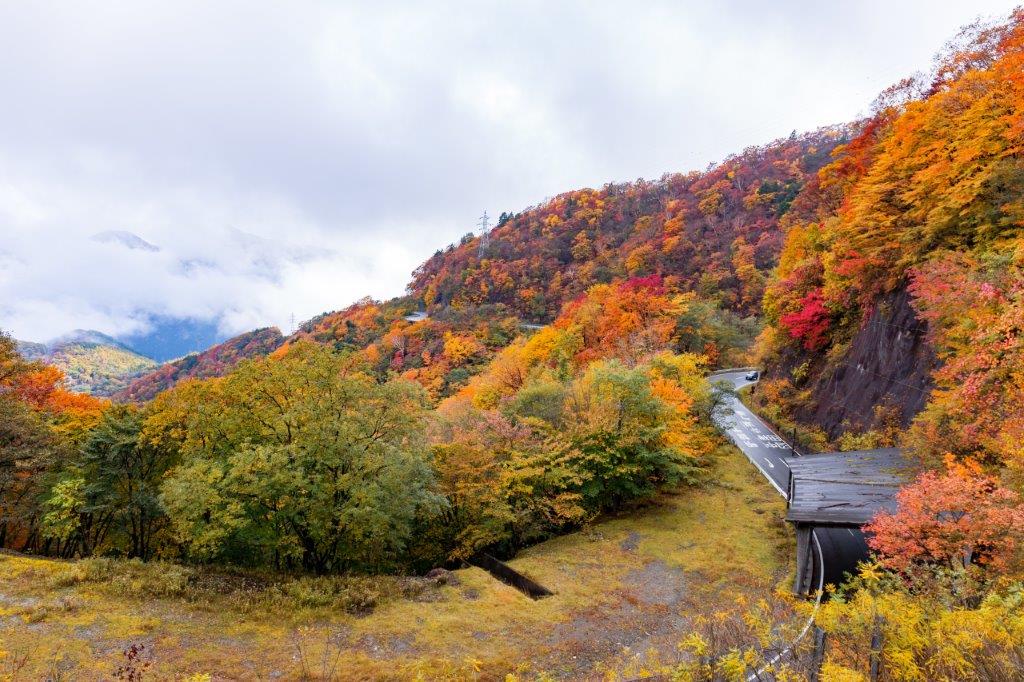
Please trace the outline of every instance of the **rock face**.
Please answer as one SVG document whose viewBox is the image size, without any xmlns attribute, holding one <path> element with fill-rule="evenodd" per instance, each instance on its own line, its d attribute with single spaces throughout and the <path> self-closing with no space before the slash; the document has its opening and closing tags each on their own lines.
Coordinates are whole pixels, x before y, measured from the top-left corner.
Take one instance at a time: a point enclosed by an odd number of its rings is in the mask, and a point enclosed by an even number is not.
<svg viewBox="0 0 1024 682">
<path fill-rule="evenodd" d="M 811 395 L 806 408 L 796 413 L 799 420 L 820 425 L 833 438 L 848 430 L 866 430 L 878 425 L 879 417 L 875 408 L 881 407 L 897 414 L 902 425 L 906 426 L 924 406 L 932 387 L 931 373 L 939 363 L 927 338 L 927 325 L 917 317 L 910 303 L 910 295 L 905 287 L 884 296 L 870 313 L 852 339 L 844 356 L 835 364 L 826 365 L 814 381 L 807 386 Z"/>
</svg>

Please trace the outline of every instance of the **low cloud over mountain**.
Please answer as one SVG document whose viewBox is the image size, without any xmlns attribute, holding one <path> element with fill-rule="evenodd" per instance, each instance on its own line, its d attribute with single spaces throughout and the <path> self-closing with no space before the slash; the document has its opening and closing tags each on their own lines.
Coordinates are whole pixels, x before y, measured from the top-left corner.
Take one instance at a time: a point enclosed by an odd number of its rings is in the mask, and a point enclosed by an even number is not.
<svg viewBox="0 0 1024 682">
<path fill-rule="evenodd" d="M 748 145 L 855 117 L 882 87 L 920 66 L 955 27 L 983 12 L 1003 12 L 1008 3 L 881 3 L 720 5 L 656 2 L 625 10 L 620 3 L 518 3 L 500 8 L 458 4 L 210 3 L 153 1 L 76 6 L 11 2 L 0 9 L 0 34 L 9 66 L 0 76 L 0 326 L 23 338 L 50 338 L 78 326 L 120 335 L 144 331 L 154 316 L 216 320 L 225 334 L 309 317 L 368 295 L 383 297 L 401 293 L 412 269 L 438 248 L 470 231 L 482 211 L 518 210 L 566 189 L 698 168 Z"/>
</svg>

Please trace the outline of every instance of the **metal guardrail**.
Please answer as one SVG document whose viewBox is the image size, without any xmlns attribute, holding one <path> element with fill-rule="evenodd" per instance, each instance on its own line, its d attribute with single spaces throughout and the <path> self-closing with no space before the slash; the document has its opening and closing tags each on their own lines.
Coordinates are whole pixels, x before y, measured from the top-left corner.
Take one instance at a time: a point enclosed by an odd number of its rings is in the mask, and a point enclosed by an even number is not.
<svg viewBox="0 0 1024 682">
<path fill-rule="evenodd" d="M 754 682 L 761 679 L 763 675 L 786 656 L 791 654 L 805 636 L 811 630 L 820 607 L 824 591 L 824 561 L 820 543 L 814 530 L 811 530 L 811 537 L 816 547 L 819 558 L 819 584 L 814 607 L 803 629 L 789 645 L 769 660 L 760 668 L 746 677 L 747 682 Z"/>
<path fill-rule="evenodd" d="M 719 375 L 739 372 L 760 371 L 760 368 L 756 367 L 739 367 L 735 368 L 728 368 L 716 370 L 711 372 L 707 375 L 709 378 L 715 376 Z"/>
</svg>

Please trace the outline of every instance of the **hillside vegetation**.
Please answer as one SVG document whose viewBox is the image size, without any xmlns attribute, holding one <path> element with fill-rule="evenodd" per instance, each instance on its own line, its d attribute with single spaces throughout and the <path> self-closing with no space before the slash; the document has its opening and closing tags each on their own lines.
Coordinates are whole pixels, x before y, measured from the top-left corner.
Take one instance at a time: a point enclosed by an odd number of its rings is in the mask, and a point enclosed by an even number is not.
<svg viewBox="0 0 1024 682">
<path fill-rule="evenodd" d="M 757 311 L 766 275 L 776 263 L 782 240 L 779 219 L 791 211 L 795 197 L 829 159 L 832 149 L 849 135 L 846 127 L 828 128 L 743 151 L 702 173 L 673 174 L 656 181 L 642 180 L 568 192 L 522 212 L 502 215 L 482 250 L 478 238 L 468 234 L 461 242 L 435 254 L 416 270 L 409 290 L 431 310 L 438 306 L 501 303 L 528 321 L 550 321 L 564 305 L 595 285 L 629 277 L 662 276 L 670 288 L 697 292 L 732 311 L 749 314 Z"/>
<path fill-rule="evenodd" d="M 0 558 L 4 670 L 110 668 L 231 677 L 527 679 L 661 676 L 692 681 L 745 680 L 791 638 L 809 607 L 769 593 L 782 577 L 780 502 L 719 436 L 712 417 L 731 392 L 708 379 L 709 369 L 759 360 L 766 370 L 751 399 L 766 416 L 823 449 L 905 445 L 916 469 L 894 503 L 865 527 L 873 556 L 827 596 L 816 622 L 830 634 L 821 680 L 864 680 L 872 639 L 881 636 L 883 673 L 891 680 L 1005 680 L 1024 667 L 1024 345 L 1024 9 L 999 24 L 970 26 L 939 58 L 934 73 L 886 91 L 869 119 L 751 149 L 701 173 L 574 191 L 502 220 L 484 247 L 473 235 L 435 255 L 416 272 L 407 297 L 365 301 L 314 318 L 285 340 L 276 329 L 258 330 L 158 370 L 118 393 L 121 404 L 70 393 L 59 369 L 22 358 L 0 334 L 0 546 L 49 558 Z M 488 555 L 508 560 L 557 593 L 536 603 L 471 569 L 447 573 Z M 775 680 L 808 679 L 807 640 L 772 666 Z"/>
<path fill-rule="evenodd" d="M 765 402 L 799 416 L 807 404 L 825 401 L 844 376 L 863 371 L 863 364 L 849 367 L 869 326 L 893 323 L 889 310 L 899 293 L 908 301 L 916 329 L 893 325 L 889 335 L 921 333 L 935 358 L 930 384 L 935 385 L 921 414 L 903 415 L 914 422 L 907 441 L 921 455 L 936 463 L 946 452 L 991 463 L 1019 466 L 1024 349 L 1020 330 L 1024 304 L 1024 31 L 1019 12 L 1011 23 L 965 32 L 957 49 L 945 56 L 930 80 L 911 80 L 887 93 L 858 137 L 837 149 L 835 161 L 821 170 L 815 191 L 806 191 L 795 201 L 813 207 L 809 217 L 786 216 L 786 243 L 764 299 L 767 329 L 763 344 L 773 380 L 765 392 Z M 874 414 L 848 414 L 847 428 L 876 426 L 876 439 L 894 439 L 891 418 L 887 435 L 887 411 L 930 387 L 896 382 L 875 401 Z M 874 383 L 885 388 L 885 376 Z"/>
<path fill-rule="evenodd" d="M 145 401 L 185 379 L 222 376 L 244 359 L 263 356 L 277 349 L 284 340 L 277 328 L 263 328 L 239 335 L 199 353 L 189 355 L 167 363 L 136 379 L 120 390 L 110 395 L 117 400 Z"/>
<path fill-rule="evenodd" d="M 133 351 L 109 337 L 94 333 L 81 332 L 48 344 L 30 343 L 19 343 L 18 348 L 20 353 L 30 360 L 39 360 L 56 367 L 64 373 L 68 390 L 104 397 L 110 396 L 123 389 L 134 379 L 157 367 L 156 362 Z"/>
</svg>

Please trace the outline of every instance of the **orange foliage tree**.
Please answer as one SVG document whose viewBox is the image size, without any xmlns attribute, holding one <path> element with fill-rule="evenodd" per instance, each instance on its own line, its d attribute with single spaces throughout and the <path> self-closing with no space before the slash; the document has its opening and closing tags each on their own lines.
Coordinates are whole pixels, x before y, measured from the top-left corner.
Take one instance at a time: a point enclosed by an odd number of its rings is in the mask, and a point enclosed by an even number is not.
<svg viewBox="0 0 1024 682">
<path fill-rule="evenodd" d="M 878 553 L 884 566 L 904 572 L 916 565 L 938 565 L 961 569 L 978 566 L 996 571 L 1007 569 L 1024 534 L 1024 504 L 1018 494 L 999 485 L 996 479 L 984 473 L 979 465 L 970 462 L 960 463 L 949 457 L 946 472 L 927 471 L 897 494 L 898 507 L 894 513 L 881 512 L 865 527 L 871 548 Z"/>
</svg>

